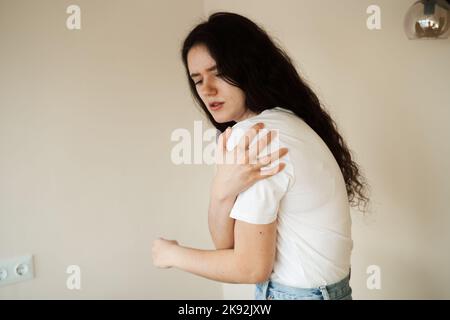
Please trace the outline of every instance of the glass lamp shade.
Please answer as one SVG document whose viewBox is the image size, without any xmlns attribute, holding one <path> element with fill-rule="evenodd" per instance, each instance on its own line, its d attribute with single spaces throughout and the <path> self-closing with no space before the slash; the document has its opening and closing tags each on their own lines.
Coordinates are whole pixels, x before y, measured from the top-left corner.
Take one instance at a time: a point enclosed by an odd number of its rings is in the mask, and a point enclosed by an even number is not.
<svg viewBox="0 0 450 320">
<path fill-rule="evenodd" d="M 412 40 L 415 39 L 444 39 L 449 37 L 450 33 L 450 1 L 446 0 L 419 0 L 412 5 L 406 14 L 404 21 L 404 27 L 407 37 Z"/>
</svg>

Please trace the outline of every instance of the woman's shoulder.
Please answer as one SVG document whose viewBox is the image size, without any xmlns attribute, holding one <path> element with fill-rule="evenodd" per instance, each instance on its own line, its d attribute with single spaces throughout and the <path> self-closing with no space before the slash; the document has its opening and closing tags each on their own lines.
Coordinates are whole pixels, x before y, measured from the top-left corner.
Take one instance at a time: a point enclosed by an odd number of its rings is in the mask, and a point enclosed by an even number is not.
<svg viewBox="0 0 450 320">
<path fill-rule="evenodd" d="M 299 117 L 292 111 L 288 109 L 279 107 L 267 109 L 257 115 L 240 122 L 236 123 L 232 128 L 246 128 L 251 126 L 257 123 L 262 122 L 268 125 L 275 125 L 280 127 L 276 129 L 281 129 L 286 128 L 292 125 L 297 124 L 304 121 Z"/>
<path fill-rule="evenodd" d="M 255 117 L 248 119 L 248 123 L 241 127 L 242 131 L 246 130 L 256 123 L 261 122 L 265 124 L 265 130 L 276 130 L 280 145 L 288 148 L 291 150 L 296 150 L 302 153 L 303 158 L 309 157 L 316 161 L 318 157 L 321 158 L 326 158 L 330 157 L 328 148 L 324 142 L 316 132 L 300 117 L 290 110 L 282 107 L 278 107 L 265 110 Z"/>
<path fill-rule="evenodd" d="M 239 141 L 242 136 L 254 125 L 258 123 L 264 123 L 264 127 L 257 135 L 258 139 L 264 136 L 270 131 L 277 131 L 277 140 L 280 139 L 287 134 L 290 135 L 294 132 L 299 130 L 298 125 L 294 124 L 301 119 L 291 111 L 283 108 L 276 107 L 276 108 L 267 109 L 252 117 L 237 123 L 232 127 L 232 132 L 229 140 L 227 146 L 232 149 Z"/>
<path fill-rule="evenodd" d="M 311 135 L 313 130 L 306 124 L 306 122 L 292 111 L 286 108 L 278 107 L 274 107 L 276 108 L 267 109 L 262 112 L 256 116 L 248 119 L 248 123 L 242 123 L 239 127 L 243 129 L 248 128 L 257 123 L 260 122 L 264 123 L 266 128 L 269 130 L 277 130 L 281 135 L 285 134 L 294 137 L 306 137 Z"/>
</svg>

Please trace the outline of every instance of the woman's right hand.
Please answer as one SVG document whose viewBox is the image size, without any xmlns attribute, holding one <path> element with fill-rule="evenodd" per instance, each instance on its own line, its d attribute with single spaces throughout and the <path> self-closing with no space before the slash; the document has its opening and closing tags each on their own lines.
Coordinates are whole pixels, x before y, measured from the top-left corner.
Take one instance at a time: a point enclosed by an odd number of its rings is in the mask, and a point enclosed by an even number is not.
<svg viewBox="0 0 450 320">
<path fill-rule="evenodd" d="M 288 148 L 282 148 L 264 157 L 258 158 L 259 152 L 263 150 L 271 141 L 276 135 L 276 131 L 270 131 L 265 137 L 258 140 L 254 145 L 250 146 L 251 142 L 257 135 L 259 131 L 264 127 L 264 123 L 258 123 L 250 128 L 242 137 L 236 147 L 232 150 L 228 151 L 226 145 L 233 129 L 229 128 L 219 136 L 216 155 L 216 162 L 217 170 L 213 181 L 211 190 L 212 194 L 216 199 L 223 200 L 229 198 L 235 198 L 240 193 L 244 191 L 258 181 L 272 176 L 284 169 L 285 164 L 280 162 L 276 167 L 266 170 L 262 173 L 260 169 L 266 166 L 287 154 Z"/>
</svg>

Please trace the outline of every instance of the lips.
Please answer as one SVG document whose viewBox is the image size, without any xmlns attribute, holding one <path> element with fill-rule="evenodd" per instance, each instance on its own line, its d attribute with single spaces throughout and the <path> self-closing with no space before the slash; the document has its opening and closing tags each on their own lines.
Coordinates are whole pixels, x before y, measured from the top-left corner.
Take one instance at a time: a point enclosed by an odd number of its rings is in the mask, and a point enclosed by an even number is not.
<svg viewBox="0 0 450 320">
<path fill-rule="evenodd" d="M 209 106 L 211 110 L 217 110 L 221 108 L 223 106 L 224 102 L 213 102 L 209 103 Z"/>
</svg>

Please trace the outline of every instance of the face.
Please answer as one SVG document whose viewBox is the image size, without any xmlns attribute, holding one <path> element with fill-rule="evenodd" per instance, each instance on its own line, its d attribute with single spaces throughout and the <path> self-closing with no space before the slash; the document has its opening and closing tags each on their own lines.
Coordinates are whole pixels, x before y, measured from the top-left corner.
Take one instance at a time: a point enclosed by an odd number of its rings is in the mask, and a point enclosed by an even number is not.
<svg viewBox="0 0 450 320">
<path fill-rule="evenodd" d="M 232 121 L 241 121 L 247 119 L 255 114 L 248 109 L 245 104 L 245 93 L 239 88 L 230 84 L 221 78 L 216 67 L 216 62 L 210 55 L 206 46 L 202 45 L 196 45 L 189 50 L 187 58 L 189 73 L 196 86 L 197 92 L 216 122 L 221 123 Z M 216 106 L 211 104 L 215 102 L 223 103 Z"/>
</svg>

